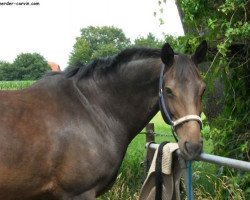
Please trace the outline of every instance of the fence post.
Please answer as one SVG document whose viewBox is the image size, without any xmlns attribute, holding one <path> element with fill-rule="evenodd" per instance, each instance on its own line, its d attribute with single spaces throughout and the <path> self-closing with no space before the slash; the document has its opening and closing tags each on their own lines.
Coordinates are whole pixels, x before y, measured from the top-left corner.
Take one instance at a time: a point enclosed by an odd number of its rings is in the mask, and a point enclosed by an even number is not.
<svg viewBox="0 0 250 200">
<path fill-rule="evenodd" d="M 155 150 L 151 148 L 147 148 L 146 151 L 146 156 L 144 162 L 144 176 L 146 177 L 152 162 Z M 153 142 L 155 142 L 154 129 L 154 125 L 153 123 L 149 123 L 148 125 L 147 123 L 146 130 L 146 143 Z"/>
</svg>

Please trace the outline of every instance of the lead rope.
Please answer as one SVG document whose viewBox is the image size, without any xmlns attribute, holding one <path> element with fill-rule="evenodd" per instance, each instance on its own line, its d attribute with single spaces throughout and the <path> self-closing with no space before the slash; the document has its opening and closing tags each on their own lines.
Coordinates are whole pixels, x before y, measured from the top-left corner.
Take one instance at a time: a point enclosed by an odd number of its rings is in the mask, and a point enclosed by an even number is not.
<svg viewBox="0 0 250 200">
<path fill-rule="evenodd" d="M 193 196 L 192 191 L 193 191 L 192 186 L 192 163 L 189 159 L 188 164 L 188 170 L 187 168 L 188 172 L 188 178 L 187 176 L 188 181 L 186 182 L 188 182 L 187 187 L 187 199 L 189 200 L 193 200 Z"/>
<path fill-rule="evenodd" d="M 163 149 L 164 145 L 168 143 L 169 142 L 163 142 L 159 145 L 156 159 L 155 171 L 156 175 L 155 173 L 155 200 L 162 200 L 162 187 L 163 183 L 162 176 L 162 161 Z"/>
</svg>

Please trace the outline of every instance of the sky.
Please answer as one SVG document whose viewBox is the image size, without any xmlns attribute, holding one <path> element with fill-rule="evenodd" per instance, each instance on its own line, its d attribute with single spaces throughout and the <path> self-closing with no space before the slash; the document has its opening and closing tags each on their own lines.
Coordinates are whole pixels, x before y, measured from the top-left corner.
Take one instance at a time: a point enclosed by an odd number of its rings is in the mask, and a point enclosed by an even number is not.
<svg viewBox="0 0 250 200">
<path fill-rule="evenodd" d="M 31 1 L 21 0 L 0 0 L 0 60 L 4 60 L 9 62 L 13 62 L 17 55 L 21 53 L 38 53 L 45 57 L 45 59 L 51 62 L 56 62 L 63 70 L 67 65 L 69 56 L 75 42 L 75 38 L 80 36 L 80 29 L 90 26 L 114 26 L 122 29 L 127 37 L 133 40 L 140 36 L 146 36 L 150 32 L 154 34 L 157 38 L 162 39 L 163 33 L 176 36 L 183 35 L 183 29 L 179 18 L 177 9 L 173 0 L 169 0 L 161 7 L 165 10 L 161 16 L 165 21 L 165 24 L 160 27 L 158 19 L 152 14 L 159 9 L 158 0 L 35 0 Z M 35 2 L 40 5 L 17 5 L 13 3 L 21 3 L 29 2 L 30 3 Z M 14 4 L 6 5 L 7 2 Z"/>
</svg>

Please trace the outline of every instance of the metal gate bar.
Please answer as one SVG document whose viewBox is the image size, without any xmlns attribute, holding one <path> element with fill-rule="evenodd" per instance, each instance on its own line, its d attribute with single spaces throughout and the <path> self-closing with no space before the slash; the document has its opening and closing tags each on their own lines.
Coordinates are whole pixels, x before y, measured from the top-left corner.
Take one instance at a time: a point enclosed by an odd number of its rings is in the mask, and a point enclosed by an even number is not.
<svg viewBox="0 0 250 200">
<path fill-rule="evenodd" d="M 205 153 L 201 153 L 197 159 L 196 161 L 202 161 L 206 162 L 220 165 L 237 169 L 245 171 L 250 171 L 250 162 L 243 161 L 230 158 L 223 157 Z M 147 148 L 158 149 L 156 148 L 160 145 L 159 144 L 151 143 L 147 143 L 146 146 Z M 180 154 L 180 150 L 177 150 L 177 153 Z"/>
</svg>

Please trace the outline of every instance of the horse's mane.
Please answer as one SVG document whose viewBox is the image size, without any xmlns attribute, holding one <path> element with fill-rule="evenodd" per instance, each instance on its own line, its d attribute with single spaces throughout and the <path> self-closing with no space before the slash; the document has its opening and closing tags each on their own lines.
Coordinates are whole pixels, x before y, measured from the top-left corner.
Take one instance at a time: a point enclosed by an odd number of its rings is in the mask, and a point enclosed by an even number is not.
<svg viewBox="0 0 250 200">
<path fill-rule="evenodd" d="M 121 65 L 131 61 L 136 60 L 148 58 L 159 58 L 160 56 L 160 49 L 142 48 L 130 48 L 122 51 L 118 54 L 115 56 L 108 57 L 104 58 L 99 58 L 93 61 L 88 64 L 84 64 L 80 63 L 76 64 L 77 65 L 67 67 L 64 72 L 55 72 L 48 74 L 51 75 L 55 75 L 60 74 L 68 78 L 75 76 L 80 79 L 81 78 L 91 75 L 96 71 L 100 72 L 104 74 L 110 71 L 115 70 Z"/>
</svg>

